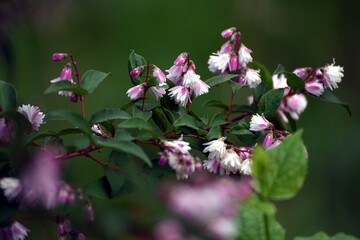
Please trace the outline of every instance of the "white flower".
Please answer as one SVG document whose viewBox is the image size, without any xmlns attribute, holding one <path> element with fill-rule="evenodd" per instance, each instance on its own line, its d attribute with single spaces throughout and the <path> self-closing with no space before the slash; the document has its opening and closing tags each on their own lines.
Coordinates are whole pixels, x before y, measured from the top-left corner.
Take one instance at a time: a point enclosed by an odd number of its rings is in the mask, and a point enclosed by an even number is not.
<svg viewBox="0 0 360 240">
<path fill-rule="evenodd" d="M 211 173 L 215 173 L 216 174 L 218 172 L 220 164 L 219 160 L 218 162 L 214 157 L 213 159 L 209 159 L 204 162 L 203 164 L 203 168 L 207 170 Z"/>
<path fill-rule="evenodd" d="M 183 67 L 182 65 L 178 66 L 176 65 L 174 65 L 168 70 L 165 71 L 169 73 L 166 77 L 170 80 L 175 84 L 177 84 L 179 80 L 180 79 L 183 72 Z"/>
<path fill-rule="evenodd" d="M 191 149 L 188 142 L 184 141 L 180 138 L 180 139 L 172 141 L 164 141 L 164 144 L 166 148 L 170 148 L 169 150 L 172 152 L 179 152 L 183 154 L 189 154 L 189 152 Z"/>
<path fill-rule="evenodd" d="M 246 72 L 246 74 L 244 78 L 244 83 L 249 85 L 250 88 L 254 88 L 261 83 L 261 79 L 259 74 L 260 70 L 256 70 L 248 68 Z"/>
<path fill-rule="evenodd" d="M 286 111 L 288 111 L 293 119 L 297 120 L 299 117 L 300 113 L 302 113 L 305 109 L 307 105 L 307 100 L 304 94 L 295 94 L 291 96 L 290 96 L 285 99 L 286 101 Z"/>
<path fill-rule="evenodd" d="M 163 96 L 165 93 L 165 89 L 163 88 L 156 88 L 154 85 L 152 88 L 151 86 L 148 90 L 156 100 L 157 100 L 162 97 L 163 97 Z"/>
<path fill-rule="evenodd" d="M 5 177 L 0 180 L 0 188 L 3 189 L 4 193 L 4 194 L 9 201 L 11 201 L 15 199 L 18 195 L 20 192 L 22 187 L 21 186 L 20 181 L 16 178 L 9 177 Z"/>
<path fill-rule="evenodd" d="M 193 86 L 192 89 L 195 96 L 196 97 L 197 97 L 203 94 L 208 93 L 210 86 L 206 84 L 206 83 L 199 79 Z"/>
<path fill-rule="evenodd" d="M 144 87 L 143 84 L 139 84 L 139 85 L 133 87 L 129 89 L 128 90 L 126 93 L 131 100 L 137 100 L 142 95 L 144 91 Z"/>
<path fill-rule="evenodd" d="M 237 153 L 231 149 L 230 149 L 228 150 L 227 150 L 224 156 L 221 160 L 221 167 L 225 168 L 234 173 L 241 169 L 241 160 Z"/>
<path fill-rule="evenodd" d="M 170 91 L 169 96 L 175 100 L 175 102 L 176 102 L 182 106 L 185 107 L 187 106 L 188 102 L 191 102 L 189 90 L 185 87 L 181 86 L 176 86 L 168 90 Z"/>
<path fill-rule="evenodd" d="M 190 69 L 185 73 L 182 85 L 188 88 L 193 87 L 198 81 L 199 79 L 200 81 L 200 76 L 196 74 L 192 68 L 188 68 Z"/>
<path fill-rule="evenodd" d="M 234 44 L 233 44 L 229 41 L 227 41 L 227 42 L 223 44 L 219 53 L 222 54 L 232 52 L 234 51 Z"/>
<path fill-rule="evenodd" d="M 284 74 L 277 74 L 272 76 L 273 86 L 274 89 L 284 88 L 288 88 L 289 86 L 287 84 L 287 79 Z"/>
<path fill-rule="evenodd" d="M 245 175 L 252 175 L 252 160 L 247 159 L 245 160 L 244 160 L 241 167 L 240 172 L 241 173 Z"/>
<path fill-rule="evenodd" d="M 262 131 L 272 126 L 272 125 L 263 115 L 255 114 L 257 115 L 253 115 L 250 122 L 250 130 L 253 131 L 257 132 Z"/>
<path fill-rule="evenodd" d="M 335 61 L 330 65 L 326 66 L 324 69 L 324 78 L 326 86 L 333 90 L 333 88 L 338 88 L 337 82 L 338 83 L 339 83 L 343 80 L 341 78 L 344 76 L 343 71 L 344 71 L 343 67 L 338 66 L 334 66 L 335 62 Z"/>
<path fill-rule="evenodd" d="M 240 67 L 245 67 L 248 63 L 253 61 L 253 58 L 251 56 L 252 50 L 249 49 L 243 44 L 242 43 L 238 53 L 239 57 L 238 59 Z"/>
<path fill-rule="evenodd" d="M 93 132 L 94 132 L 100 135 L 104 135 L 103 134 L 99 126 L 97 125 L 99 124 L 93 124 L 91 128 Z"/>
<path fill-rule="evenodd" d="M 322 83 L 318 80 L 316 79 L 305 83 L 305 90 L 311 94 L 318 97 L 322 95 L 324 91 L 324 87 Z"/>
<path fill-rule="evenodd" d="M 30 105 L 31 104 L 26 104 L 28 105 L 23 105 L 20 107 L 18 107 L 17 111 L 25 116 L 29 121 L 32 124 L 33 128 L 37 131 L 39 126 L 42 124 L 43 124 L 43 118 L 46 116 L 40 111 L 39 107 Z"/>
<path fill-rule="evenodd" d="M 221 54 L 219 53 L 213 53 L 217 55 L 211 55 L 209 60 L 208 61 L 209 66 L 209 70 L 214 73 L 219 72 L 225 72 L 226 68 L 227 69 L 230 59 L 231 55 L 228 53 Z"/>
<path fill-rule="evenodd" d="M 227 146 L 224 142 L 226 138 L 227 137 L 221 137 L 221 138 L 202 144 L 207 146 L 203 151 L 204 153 L 209 152 L 209 159 L 215 159 L 220 160 L 224 155 L 226 151 L 226 146 Z"/>
</svg>

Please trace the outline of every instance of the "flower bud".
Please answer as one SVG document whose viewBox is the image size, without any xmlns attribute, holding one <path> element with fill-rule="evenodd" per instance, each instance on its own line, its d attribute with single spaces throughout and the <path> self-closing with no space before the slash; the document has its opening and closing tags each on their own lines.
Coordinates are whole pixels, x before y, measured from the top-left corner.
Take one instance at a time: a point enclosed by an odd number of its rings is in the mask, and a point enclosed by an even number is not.
<svg viewBox="0 0 360 240">
<path fill-rule="evenodd" d="M 188 54 L 186 53 L 181 53 L 174 62 L 174 65 L 179 66 L 180 66 L 186 61 Z"/>
<path fill-rule="evenodd" d="M 57 61 L 63 61 L 67 56 L 68 58 L 68 54 L 64 53 L 54 53 L 52 56 L 53 61 L 59 62 Z"/>
<path fill-rule="evenodd" d="M 60 79 L 63 80 L 71 81 L 72 79 L 72 75 L 71 64 L 69 63 L 67 64 L 66 64 L 62 71 L 60 75 Z"/>
<path fill-rule="evenodd" d="M 72 94 L 70 98 L 70 101 L 74 103 L 77 103 L 78 101 L 78 96 L 74 94 Z"/>
<path fill-rule="evenodd" d="M 144 66 L 139 66 L 141 67 L 138 67 L 134 69 L 130 72 L 130 76 L 133 77 L 138 77 L 143 70 L 144 70 Z"/>
<path fill-rule="evenodd" d="M 273 133 L 271 132 L 269 132 L 264 139 L 262 145 L 263 143 L 263 145 L 266 150 L 268 148 L 272 145 L 273 141 Z"/>
<path fill-rule="evenodd" d="M 227 38 L 231 36 L 234 32 L 234 31 L 237 29 L 233 27 L 228 29 L 227 29 L 222 32 L 221 34 L 223 38 Z"/>
<path fill-rule="evenodd" d="M 230 71 L 234 71 L 237 70 L 238 66 L 238 60 L 236 56 L 231 56 L 229 63 L 229 69 Z"/>
<path fill-rule="evenodd" d="M 63 222 L 59 223 L 57 226 L 57 230 L 60 236 L 61 235 L 66 234 L 65 226 Z"/>
</svg>

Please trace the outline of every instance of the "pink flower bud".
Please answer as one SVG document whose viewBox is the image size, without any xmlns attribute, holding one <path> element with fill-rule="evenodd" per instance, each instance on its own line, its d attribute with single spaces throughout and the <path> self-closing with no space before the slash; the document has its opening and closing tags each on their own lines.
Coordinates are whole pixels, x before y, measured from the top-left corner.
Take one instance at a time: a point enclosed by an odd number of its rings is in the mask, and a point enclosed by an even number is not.
<svg viewBox="0 0 360 240">
<path fill-rule="evenodd" d="M 144 66 L 139 66 L 141 67 L 138 67 L 134 69 L 130 72 L 130 76 L 133 77 L 138 77 L 143 70 L 144 70 Z"/>
<path fill-rule="evenodd" d="M 70 101 L 74 103 L 77 103 L 78 101 L 78 96 L 74 94 L 72 94 L 70 98 Z"/>
<path fill-rule="evenodd" d="M 186 53 L 181 53 L 174 62 L 174 65 L 179 66 L 180 66 L 186 61 L 188 54 Z"/>
<path fill-rule="evenodd" d="M 60 236 L 61 235 L 66 234 L 65 226 L 63 222 L 59 223 L 57 226 L 57 230 Z"/>
<path fill-rule="evenodd" d="M 237 29 L 233 27 L 228 29 L 227 29 L 222 32 L 221 34 L 223 38 L 227 38 L 231 36 L 234 32 L 234 31 Z"/>
<path fill-rule="evenodd" d="M 86 218 L 90 221 L 93 221 L 95 217 L 95 213 L 92 206 L 91 202 L 88 202 L 85 207 L 85 214 Z"/>
<path fill-rule="evenodd" d="M 142 84 L 140 84 L 131 88 L 126 92 L 128 96 L 132 100 L 136 100 L 143 94 L 144 90 L 144 85 Z"/>
<path fill-rule="evenodd" d="M 60 79 L 62 80 L 66 80 L 71 81 L 72 79 L 72 75 L 71 64 L 69 63 L 67 64 L 66 64 L 62 71 L 60 75 Z"/>
<path fill-rule="evenodd" d="M 265 149 L 269 148 L 272 144 L 273 140 L 273 133 L 271 132 L 269 132 L 264 139 L 262 145 L 263 143 L 263 145 Z"/>
<path fill-rule="evenodd" d="M 229 63 L 229 69 L 230 71 L 234 71 L 237 70 L 238 66 L 238 60 L 236 56 L 231 56 Z"/>
<path fill-rule="evenodd" d="M 158 78 L 158 83 L 159 81 L 160 86 L 165 84 L 163 83 L 166 83 L 166 77 L 164 73 L 157 67 L 155 67 L 153 71 L 153 76 L 157 78 Z"/>
<path fill-rule="evenodd" d="M 63 61 L 68 55 L 69 54 L 63 53 L 54 53 L 52 56 L 53 61 Z"/>
</svg>

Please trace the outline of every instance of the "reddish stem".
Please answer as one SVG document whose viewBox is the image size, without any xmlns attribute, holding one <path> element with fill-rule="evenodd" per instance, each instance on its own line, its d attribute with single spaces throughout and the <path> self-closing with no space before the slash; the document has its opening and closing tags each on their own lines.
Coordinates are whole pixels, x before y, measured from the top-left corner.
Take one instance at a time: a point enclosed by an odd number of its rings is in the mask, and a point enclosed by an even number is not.
<svg viewBox="0 0 360 240">
<path fill-rule="evenodd" d="M 227 122 L 230 115 L 231 112 L 230 112 L 232 104 L 233 104 L 234 93 L 232 92 L 231 96 L 230 101 L 226 115 L 225 121 L 226 120 Z"/>
<path fill-rule="evenodd" d="M 75 62 L 72 54 L 70 54 L 70 57 L 75 70 L 75 74 L 77 78 L 77 82 L 80 89 L 81 87 L 81 85 L 79 72 L 77 67 L 76 62 Z M 80 98 L 82 110 L 82 114 L 84 119 L 85 119 L 85 113 L 84 100 L 84 96 L 81 95 Z"/>
<path fill-rule="evenodd" d="M 238 121 L 246 117 L 247 116 L 251 115 L 253 113 L 248 112 L 244 112 L 246 113 L 243 113 L 240 115 L 236 117 L 229 121 L 232 122 Z"/>
<path fill-rule="evenodd" d="M 182 136 L 183 137 L 190 137 L 197 138 L 203 140 L 205 140 L 205 138 L 198 135 L 184 135 L 174 134 L 176 135 L 170 135 L 165 137 L 168 138 L 178 138 Z"/>
<path fill-rule="evenodd" d="M 167 135 L 175 131 L 175 129 L 173 129 L 169 131 L 165 133 L 163 134 L 166 135 Z"/>
<path fill-rule="evenodd" d="M 144 91 L 143 101 L 142 106 L 142 111 L 145 112 L 145 99 L 148 88 L 146 87 Z M 145 82 L 146 84 L 149 78 L 149 74 L 150 66 L 148 61 L 146 68 L 147 66 L 147 72 Z"/>
</svg>

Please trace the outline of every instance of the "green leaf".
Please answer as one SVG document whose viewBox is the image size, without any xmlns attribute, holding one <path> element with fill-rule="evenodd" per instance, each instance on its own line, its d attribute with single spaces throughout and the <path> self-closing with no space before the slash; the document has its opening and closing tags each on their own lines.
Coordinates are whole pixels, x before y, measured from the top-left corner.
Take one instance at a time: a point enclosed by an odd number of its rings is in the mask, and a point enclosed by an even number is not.
<svg viewBox="0 0 360 240">
<path fill-rule="evenodd" d="M 61 130 L 55 135 L 60 136 L 75 134 L 79 134 L 83 133 L 83 131 L 77 128 L 69 128 Z"/>
<path fill-rule="evenodd" d="M 123 122 L 118 125 L 119 128 L 130 128 L 143 129 L 148 131 L 156 136 L 157 136 L 157 134 L 154 129 L 151 125 L 150 123 L 143 119 L 142 118 L 134 117 L 135 118 L 131 118 Z"/>
<path fill-rule="evenodd" d="M 199 126 L 198 121 L 197 123 L 196 119 L 189 115 L 185 114 L 181 115 L 173 124 L 175 127 L 186 126 L 195 129 L 200 129 Z"/>
<path fill-rule="evenodd" d="M 122 120 L 131 118 L 131 116 L 126 112 L 119 109 L 115 109 L 108 108 L 98 111 L 92 115 L 89 121 L 91 125 L 96 123 L 100 123 L 109 120 L 122 119 Z"/>
<path fill-rule="evenodd" d="M 227 123 L 227 122 L 224 117 L 224 116 L 218 113 L 214 115 L 209 125 L 211 127 L 218 126 L 216 125 L 221 125 Z"/>
<path fill-rule="evenodd" d="M 270 122 L 274 118 L 275 114 L 280 106 L 281 103 L 283 98 L 284 89 L 273 89 L 264 94 L 261 98 L 258 105 L 257 112 L 260 113 L 264 113 L 265 118 L 269 120 Z"/>
<path fill-rule="evenodd" d="M 282 227 L 276 220 L 273 213 L 275 207 L 271 204 L 266 202 L 264 203 L 259 201 L 257 197 L 253 196 L 248 202 L 241 205 L 241 207 L 238 219 L 238 224 L 239 234 L 237 238 L 239 240 L 281 240 L 285 239 L 285 231 Z"/>
<path fill-rule="evenodd" d="M 139 98 L 139 99 L 133 101 L 133 100 L 130 101 L 124 104 L 119 108 L 122 110 L 126 110 L 128 109 L 137 102 L 143 100 L 143 98 Z"/>
<path fill-rule="evenodd" d="M 286 70 L 284 66 L 280 64 L 279 63 L 276 69 L 273 74 L 274 75 L 276 75 L 283 72 L 286 72 Z"/>
<path fill-rule="evenodd" d="M 206 137 L 207 140 L 217 139 L 222 136 L 224 136 L 224 132 L 222 127 L 219 125 L 215 125 L 217 126 L 212 127 L 208 133 Z"/>
<path fill-rule="evenodd" d="M 89 92 L 87 93 L 92 93 L 104 79 L 106 79 L 110 74 L 111 73 L 106 73 L 95 70 L 88 70 L 83 76 L 81 80 L 81 86 L 82 88 L 87 90 Z"/>
<path fill-rule="evenodd" d="M 69 110 L 57 110 L 51 112 L 47 114 L 44 120 L 45 122 L 57 120 L 65 120 L 69 122 L 76 127 L 77 127 L 81 130 L 86 134 L 90 136 L 91 136 L 92 132 L 90 126 L 86 120 L 80 115 Z"/>
<path fill-rule="evenodd" d="M 265 83 L 269 90 L 273 88 L 272 76 L 266 67 L 258 62 L 254 61 L 250 63 L 249 62 L 248 66 L 253 69 L 256 70 L 260 69 L 260 74 L 259 72 L 262 82 Z"/>
<path fill-rule="evenodd" d="M 242 88 L 246 86 L 246 84 L 242 84 L 237 82 L 231 81 L 230 82 L 233 93 L 234 94 L 235 94 Z"/>
<path fill-rule="evenodd" d="M 87 95 L 88 93 L 88 91 L 86 89 L 80 88 L 76 85 L 72 84 L 71 82 L 66 80 L 63 80 L 52 84 L 46 89 L 44 93 L 47 94 L 60 91 L 70 91 L 78 95 Z"/>
<path fill-rule="evenodd" d="M 111 196 L 111 188 L 105 176 L 104 176 L 92 182 L 89 182 L 84 188 L 86 194 L 97 198 L 104 199 L 109 199 Z"/>
<path fill-rule="evenodd" d="M 122 152 L 130 154 L 137 157 L 141 159 L 150 166 L 151 166 L 151 164 L 150 160 L 143 150 L 139 146 L 132 142 L 128 141 L 118 141 L 110 139 L 106 139 L 98 137 L 94 137 L 95 139 L 95 145 L 98 147 L 104 147 L 108 148 Z"/>
<path fill-rule="evenodd" d="M 114 139 L 118 141 L 132 141 L 134 138 L 131 134 L 124 129 L 117 129 L 115 133 L 115 137 Z"/>
<path fill-rule="evenodd" d="M 4 112 L 12 110 L 16 110 L 17 106 L 17 98 L 15 89 L 13 85 L 4 81 L 0 80 L 0 104 Z"/>
<path fill-rule="evenodd" d="M 110 162 L 114 162 L 117 166 L 122 167 L 126 166 L 129 162 L 129 158 L 128 158 L 127 154 L 113 150 L 110 154 L 109 156 L 109 160 Z"/>
<path fill-rule="evenodd" d="M 208 79 L 205 81 L 210 87 L 215 85 L 220 84 L 224 82 L 226 82 L 232 79 L 233 78 L 238 77 L 241 75 L 233 74 L 224 74 L 226 75 L 221 75 L 213 77 L 209 79 Z"/>
<path fill-rule="evenodd" d="M 285 72 L 281 74 L 284 74 L 287 79 L 287 83 L 293 90 L 304 89 L 305 85 L 304 81 L 295 74 L 293 73 Z"/>
<path fill-rule="evenodd" d="M 358 240 L 360 239 L 349 235 L 347 235 L 343 233 L 339 233 L 333 236 L 334 237 L 329 237 L 326 233 L 322 232 L 320 232 L 312 236 L 308 237 L 297 237 L 293 240 Z"/>
<path fill-rule="evenodd" d="M 231 113 L 239 112 L 243 112 L 256 113 L 256 110 L 254 108 L 247 105 L 238 105 L 240 106 L 236 106 L 232 108 L 231 109 Z"/>
<path fill-rule="evenodd" d="M 143 119 L 146 121 L 150 119 L 152 115 L 152 113 L 150 112 L 144 112 L 139 108 L 136 106 L 134 106 L 132 115 L 134 116 L 132 117 L 135 117 Z"/>
<path fill-rule="evenodd" d="M 145 103 L 144 108 L 145 111 L 147 112 L 153 110 L 154 108 L 158 107 L 158 104 Z M 141 110 L 142 112 L 142 102 L 141 104 L 139 103 L 134 104 L 138 107 L 137 108 Z"/>
<path fill-rule="evenodd" d="M 135 53 L 136 52 L 132 50 L 132 51 L 130 54 L 128 61 L 128 65 L 129 75 L 133 84 L 133 85 L 137 85 L 141 83 L 140 76 L 135 78 L 130 75 L 130 72 L 134 69 L 140 66 L 146 65 L 146 60 L 141 56 Z"/>
<path fill-rule="evenodd" d="M 211 107 L 216 107 L 221 108 L 225 110 L 229 109 L 227 108 L 229 107 L 220 101 L 218 100 L 210 100 L 206 102 L 202 105 L 202 108 L 210 106 Z"/>
<path fill-rule="evenodd" d="M 0 117 L 5 117 L 5 118 L 14 120 L 17 124 L 19 128 L 20 127 L 28 131 L 30 131 L 33 129 L 32 125 L 26 117 L 22 114 L 15 110 L 10 110 L 8 111 L 1 114 L 0 113 Z M 22 131 L 22 129 L 18 129 L 18 131 Z"/>
<path fill-rule="evenodd" d="M 152 118 L 153 120 L 162 131 L 165 132 L 167 128 L 167 121 L 166 119 L 161 113 L 158 109 L 154 109 L 152 113 Z"/>
<path fill-rule="evenodd" d="M 73 146 L 75 146 L 77 150 L 87 148 L 90 144 L 90 142 L 87 136 L 81 135 L 77 137 L 72 143 Z"/>
<path fill-rule="evenodd" d="M 253 158 L 253 174 L 256 181 L 255 190 L 259 192 L 264 199 L 270 199 L 279 200 L 288 199 L 296 195 L 302 186 L 305 179 L 307 167 L 307 159 L 306 159 L 304 146 L 301 140 L 302 131 L 299 131 L 293 135 L 286 138 L 283 143 L 276 147 L 265 151 L 265 150 L 260 147 L 255 148 Z"/>
<path fill-rule="evenodd" d="M 263 82 L 256 87 L 257 88 L 252 89 L 253 94 L 254 98 L 255 104 L 257 104 L 262 96 L 267 92 L 269 91 L 269 89 Z"/>
<path fill-rule="evenodd" d="M 349 104 L 341 102 L 333 93 L 328 90 L 325 90 L 323 94 L 319 97 L 317 98 L 319 99 L 326 102 L 333 103 L 337 104 L 345 108 L 351 117 L 352 113 Z"/>
<path fill-rule="evenodd" d="M 111 197 L 114 197 L 119 193 L 125 182 L 125 180 L 124 173 L 111 169 L 107 166 L 105 166 L 103 167 L 105 175 L 105 176 L 107 180 L 110 185 L 111 189 Z"/>
<path fill-rule="evenodd" d="M 163 96 L 160 101 L 161 106 L 162 106 L 166 109 L 170 111 L 174 111 L 175 112 L 179 111 L 179 106 L 174 100 L 170 98 L 168 94 L 167 94 Z"/>
</svg>

